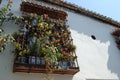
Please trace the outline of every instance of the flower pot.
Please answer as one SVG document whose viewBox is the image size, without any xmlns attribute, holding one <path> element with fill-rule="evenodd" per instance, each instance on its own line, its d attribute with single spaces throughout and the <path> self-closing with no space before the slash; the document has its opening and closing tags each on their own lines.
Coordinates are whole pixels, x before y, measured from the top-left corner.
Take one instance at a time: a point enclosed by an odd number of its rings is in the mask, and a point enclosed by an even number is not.
<svg viewBox="0 0 120 80">
<path fill-rule="evenodd" d="M 59 61 L 58 64 L 58 66 L 61 70 L 62 68 L 62 61 Z"/>
<path fill-rule="evenodd" d="M 29 56 L 29 64 L 35 64 L 35 56 Z"/>
<path fill-rule="evenodd" d="M 36 64 L 41 64 L 40 58 L 38 57 L 36 57 Z"/>
<path fill-rule="evenodd" d="M 68 68 L 67 63 L 67 61 L 60 61 L 58 62 L 59 64 L 60 69 L 65 70 L 69 69 Z"/>
<path fill-rule="evenodd" d="M 18 61 L 21 63 L 26 63 L 27 59 L 26 57 L 18 57 Z"/>
<path fill-rule="evenodd" d="M 41 65 L 45 65 L 46 63 L 44 58 L 42 58 L 44 57 L 40 58 L 41 62 Z"/>
<path fill-rule="evenodd" d="M 53 67 L 55 66 L 55 62 L 51 61 L 50 63 L 52 68 Z"/>
<path fill-rule="evenodd" d="M 75 67 L 75 62 L 73 61 L 69 61 L 68 64 L 69 67 Z"/>
<path fill-rule="evenodd" d="M 67 62 L 68 61 L 63 61 L 63 65 L 62 68 L 63 70 L 67 70 L 68 69 Z"/>
</svg>

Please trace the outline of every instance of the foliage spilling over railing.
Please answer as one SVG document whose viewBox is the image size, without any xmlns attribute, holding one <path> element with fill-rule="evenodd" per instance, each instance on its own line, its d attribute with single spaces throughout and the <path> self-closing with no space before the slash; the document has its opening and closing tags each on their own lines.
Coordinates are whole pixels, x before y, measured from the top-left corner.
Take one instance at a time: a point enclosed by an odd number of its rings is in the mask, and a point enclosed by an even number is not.
<svg viewBox="0 0 120 80">
<path fill-rule="evenodd" d="M 79 70 L 78 64 L 77 61 L 77 57 L 75 53 L 75 49 L 76 49 L 75 45 L 73 45 L 73 39 L 72 39 L 70 30 L 68 25 L 66 25 L 66 20 L 62 20 L 61 18 L 56 18 L 52 17 L 47 14 L 41 15 L 37 15 L 34 11 L 34 13 L 27 14 L 22 16 L 23 17 L 18 16 L 14 16 L 13 13 L 12 14 L 10 10 L 11 4 L 13 2 L 9 2 L 7 6 L 0 9 L 0 27 L 1 25 L 0 32 L 0 52 L 4 50 L 7 43 L 10 42 L 14 43 L 15 49 L 15 51 L 12 51 L 15 53 L 15 57 L 13 69 L 13 72 L 27 72 L 44 73 L 63 74 L 74 74 L 78 72 Z M 19 24 L 21 28 L 19 31 L 20 32 L 15 32 L 13 35 L 9 34 L 5 36 L 2 35 L 3 30 L 2 27 L 3 24 L 9 21 L 13 21 L 16 23 L 14 24 Z M 52 14 L 54 12 L 53 10 Z"/>
<path fill-rule="evenodd" d="M 15 43 L 14 41 L 15 48 L 15 52 L 16 56 L 14 66 L 14 72 L 39 72 L 46 73 L 63 74 L 74 74 L 79 71 L 79 68 L 77 62 L 77 57 L 75 53 L 75 49 L 76 49 L 75 45 L 73 45 L 72 41 L 74 40 L 72 39 L 70 29 L 69 31 L 69 26 L 65 24 L 65 21 L 53 19 L 48 16 L 47 14 L 41 15 L 40 16 L 34 13 L 30 13 L 32 14 L 22 16 L 21 21 L 22 23 L 21 28 L 19 33 L 14 33 Z M 24 68 L 19 67 L 21 66 L 24 66 Z"/>
</svg>

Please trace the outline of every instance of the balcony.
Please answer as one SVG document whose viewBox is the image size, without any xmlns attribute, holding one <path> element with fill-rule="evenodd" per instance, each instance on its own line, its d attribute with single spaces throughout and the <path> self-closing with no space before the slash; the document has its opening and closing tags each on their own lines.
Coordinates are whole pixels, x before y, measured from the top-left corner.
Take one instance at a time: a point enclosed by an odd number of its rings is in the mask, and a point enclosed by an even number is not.
<svg viewBox="0 0 120 80">
<path fill-rule="evenodd" d="M 41 61 L 43 63 L 39 63 L 39 64 L 33 61 L 33 63 L 23 63 L 15 62 L 14 61 L 13 72 L 18 72 L 33 73 L 40 73 L 55 74 L 66 74 L 73 75 L 77 73 L 78 71 L 79 73 L 79 67 L 78 67 L 73 63 L 74 64 L 70 64 L 69 60 L 68 62 L 66 61 L 59 61 L 59 64 L 57 65 L 53 65 L 52 63 L 51 67 L 50 65 L 51 69 L 48 69 L 46 63 L 47 62 Z M 60 66 L 61 66 L 61 69 L 59 69 L 56 67 Z M 57 68 L 56 69 L 54 68 L 55 69 L 52 68 L 55 67 Z M 37 61 L 38 63 L 38 60 L 34 60 Z M 38 58 L 39 57 L 35 58 L 38 59 Z M 16 59 L 15 61 L 17 61 Z"/>
<path fill-rule="evenodd" d="M 44 15 L 39 15 L 33 12 L 33 13 L 28 14 L 30 13 L 23 14 L 23 16 L 19 18 L 18 23 L 19 25 L 20 23 L 20 28 L 19 32 L 15 32 L 13 36 L 15 40 L 14 42 L 15 50 L 14 49 L 15 57 L 13 67 L 13 72 L 17 72 L 36 73 L 40 73 L 57 74 L 68 74 L 73 75 L 78 72 L 79 72 L 79 67 L 78 65 L 76 53 L 75 54 L 76 47 L 73 43 L 73 40 L 71 36 L 71 31 L 70 33 L 69 27 L 64 20 L 56 19 L 49 17 L 49 15 L 45 13 Z M 26 4 L 25 2 L 24 4 Z M 28 2 L 27 4 L 29 4 Z"/>
</svg>

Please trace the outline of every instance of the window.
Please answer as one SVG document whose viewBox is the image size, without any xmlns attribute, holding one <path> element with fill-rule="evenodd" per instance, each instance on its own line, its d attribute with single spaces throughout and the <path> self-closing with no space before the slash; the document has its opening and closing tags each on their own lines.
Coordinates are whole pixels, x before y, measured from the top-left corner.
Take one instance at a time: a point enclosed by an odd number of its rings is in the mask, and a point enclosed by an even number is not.
<svg viewBox="0 0 120 80">
<path fill-rule="evenodd" d="M 71 32 L 70 31 L 66 25 L 64 20 L 57 19 L 49 17 L 49 15 L 47 14 L 42 15 L 38 15 L 33 11 L 35 13 L 26 14 L 22 16 L 21 20 L 19 20 L 22 25 L 20 26 L 22 26 L 18 33 L 14 33 L 15 42 L 14 44 L 15 48 L 15 52 L 16 56 L 15 57 L 13 69 L 13 72 L 23 72 L 40 73 L 44 73 L 63 74 L 74 74 L 78 72 L 79 70 L 78 64 L 77 61 L 77 57 L 75 53 L 75 49 L 76 49 L 75 45 L 73 45 L 73 40 L 71 36 Z M 25 3 L 23 4 L 27 4 L 29 3 Z"/>
</svg>

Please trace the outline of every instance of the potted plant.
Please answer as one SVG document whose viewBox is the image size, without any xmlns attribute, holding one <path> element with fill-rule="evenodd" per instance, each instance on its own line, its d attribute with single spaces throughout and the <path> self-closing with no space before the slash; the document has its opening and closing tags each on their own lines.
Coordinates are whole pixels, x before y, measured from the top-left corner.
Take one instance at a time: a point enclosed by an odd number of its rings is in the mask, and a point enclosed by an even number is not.
<svg viewBox="0 0 120 80">
<path fill-rule="evenodd" d="M 35 64 L 36 60 L 35 62 L 36 58 L 35 56 L 29 56 L 29 64 Z"/>
<path fill-rule="evenodd" d="M 114 37 L 115 36 L 119 37 L 120 35 L 120 29 L 116 29 L 111 33 Z"/>
<path fill-rule="evenodd" d="M 24 49 L 20 51 L 19 54 L 19 59 L 20 63 L 27 63 L 27 58 L 30 52 L 28 49 Z"/>
<path fill-rule="evenodd" d="M 76 46 L 71 43 L 68 43 L 67 45 L 69 49 L 69 53 L 70 52 L 74 53 L 76 49 Z"/>
<path fill-rule="evenodd" d="M 120 29 L 115 29 L 111 34 L 114 36 L 115 40 L 116 43 L 118 48 L 120 49 Z"/>
<path fill-rule="evenodd" d="M 77 56 L 73 56 L 73 54 L 69 54 L 69 59 L 68 64 L 69 68 L 74 68 L 75 66 L 75 61 L 77 58 Z"/>
</svg>

